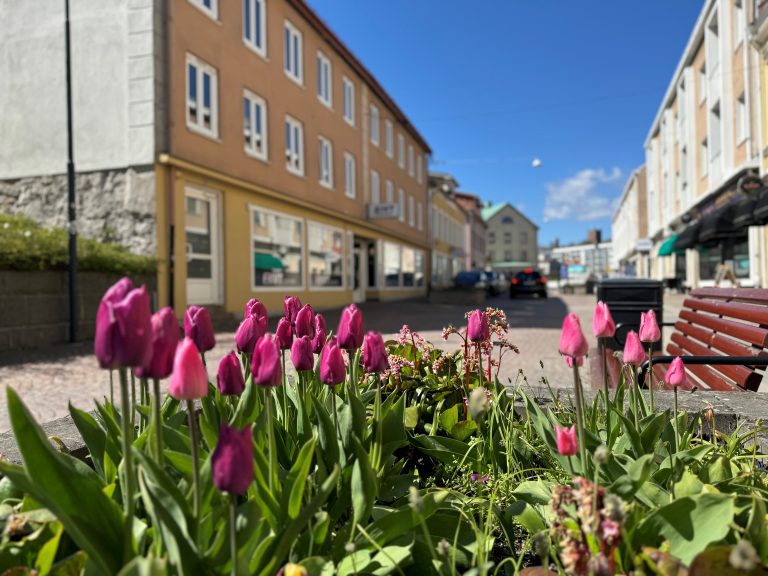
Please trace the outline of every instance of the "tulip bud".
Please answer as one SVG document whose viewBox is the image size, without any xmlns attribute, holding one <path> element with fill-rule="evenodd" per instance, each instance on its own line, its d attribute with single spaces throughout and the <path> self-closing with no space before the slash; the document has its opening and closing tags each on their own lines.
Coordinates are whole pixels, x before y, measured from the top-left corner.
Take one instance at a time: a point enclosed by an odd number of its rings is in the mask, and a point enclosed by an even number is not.
<svg viewBox="0 0 768 576">
<path fill-rule="evenodd" d="M 579 318 L 575 313 L 571 312 L 564 319 L 561 333 L 559 349 L 560 353 L 564 355 L 576 358 L 585 356 L 588 351 L 588 344 L 581 329 Z"/>
<path fill-rule="evenodd" d="M 291 348 L 293 337 L 293 333 L 291 323 L 285 317 L 281 317 L 278 322 L 275 334 L 275 337 L 278 343 L 280 350 L 286 350 Z"/>
<path fill-rule="evenodd" d="M 568 367 L 572 369 L 574 365 L 574 358 L 570 356 L 565 356 L 565 360 Z M 581 357 L 577 357 L 575 358 L 575 362 L 576 366 L 583 366 L 584 361 L 584 357 L 582 355 Z"/>
<path fill-rule="evenodd" d="M 371 331 L 366 334 L 364 338 L 363 349 L 363 365 L 366 373 L 378 373 L 386 371 L 389 367 L 387 352 L 383 339 L 380 333 Z"/>
<path fill-rule="evenodd" d="M 641 319 L 639 333 L 639 337 L 642 342 L 649 343 L 658 341 L 661 337 L 661 333 L 656 318 L 654 310 L 650 310 L 646 313 L 641 313 Z"/>
<path fill-rule="evenodd" d="M 162 379 L 168 377 L 172 371 L 175 352 L 180 339 L 180 326 L 173 309 L 165 307 L 154 314 L 151 318 L 152 338 L 151 345 L 152 351 L 149 361 L 142 366 L 136 369 L 136 375 L 140 378 L 149 378 Z"/>
<path fill-rule="evenodd" d="M 239 395 L 243 392 L 245 385 L 242 368 L 239 360 L 235 352 L 231 351 L 222 358 L 218 366 L 217 377 L 217 385 L 221 395 Z"/>
<path fill-rule="evenodd" d="M 152 351 L 152 327 L 149 297 L 144 286 L 136 290 L 129 278 L 123 278 L 107 290 L 101 301 L 97 312 L 94 347 L 95 354 L 102 368 L 138 367 L 150 363 Z"/>
<path fill-rule="evenodd" d="M 326 323 L 322 313 L 317 313 L 314 318 L 314 337 L 312 340 L 314 354 L 320 354 L 326 342 Z"/>
<path fill-rule="evenodd" d="M 572 456 L 578 453 L 578 442 L 575 424 L 569 428 L 557 426 L 555 426 L 557 448 L 559 453 L 564 456 Z"/>
<path fill-rule="evenodd" d="M 478 343 L 486 341 L 490 339 L 490 329 L 488 317 L 486 313 L 478 309 L 476 309 L 470 313 L 468 320 L 467 335 L 470 341 Z"/>
<path fill-rule="evenodd" d="M 313 310 L 310 304 L 305 304 L 298 312 L 295 319 L 295 331 L 297 337 L 307 336 L 311 339 L 314 335 L 313 322 L 313 317 L 314 315 Z"/>
<path fill-rule="evenodd" d="M 215 337 L 210 315 L 207 309 L 203 307 L 193 305 L 188 308 L 185 315 L 184 326 L 185 336 L 193 341 L 201 354 L 214 348 L 215 344 Z"/>
<path fill-rule="evenodd" d="M 246 305 L 244 318 L 247 317 L 251 317 L 255 318 L 258 328 L 259 335 L 263 335 L 266 331 L 268 326 L 268 313 L 264 304 L 260 301 L 256 299 L 250 299 Z"/>
<path fill-rule="evenodd" d="M 250 423 L 240 431 L 222 423 L 220 430 L 218 441 L 212 456 L 211 462 L 214 484 L 219 491 L 242 495 L 246 493 L 254 477 L 253 462 L 253 443 Z"/>
<path fill-rule="evenodd" d="M 235 335 L 235 340 L 238 351 L 252 354 L 257 341 L 263 336 L 264 332 L 260 330 L 260 325 L 256 316 L 247 316 L 240 324 Z"/>
<path fill-rule="evenodd" d="M 339 348 L 335 337 L 332 337 L 322 350 L 320 361 L 320 378 L 323 383 L 327 385 L 333 386 L 344 381 L 345 377 L 345 367 L 341 349 Z"/>
<path fill-rule="evenodd" d="M 291 349 L 291 360 L 295 368 L 298 372 L 312 370 L 314 363 L 313 347 L 312 342 L 307 335 L 294 339 Z"/>
<path fill-rule="evenodd" d="M 191 338 L 186 337 L 178 346 L 175 353 L 173 369 L 169 383 L 169 395 L 178 400 L 190 400 L 205 397 L 208 391 L 208 381 L 207 374 L 197 347 Z"/>
<path fill-rule="evenodd" d="M 297 297 L 291 296 L 286 296 L 284 299 L 284 315 L 287 320 L 293 325 L 295 322 L 297 313 L 302 307 L 301 301 Z"/>
<path fill-rule="evenodd" d="M 639 338 L 638 334 L 634 331 L 630 331 L 627 335 L 623 355 L 623 359 L 624 363 L 629 365 L 638 366 L 642 364 L 646 357 L 645 351 Z"/>
<path fill-rule="evenodd" d="M 282 380 L 281 360 L 278 346 L 276 341 L 272 339 L 271 334 L 266 334 L 258 340 L 255 346 L 252 359 L 251 369 L 253 377 L 253 383 L 258 386 L 269 387 L 275 387 L 281 384 Z"/>
<path fill-rule="evenodd" d="M 477 387 L 472 390 L 470 394 L 467 406 L 469 412 L 473 420 L 478 420 L 489 410 L 490 406 L 489 391 L 483 387 Z"/>
<path fill-rule="evenodd" d="M 664 378 L 666 384 L 675 387 L 679 386 L 685 383 L 686 378 L 685 367 L 682 358 L 678 356 L 672 360 Z"/>
<path fill-rule="evenodd" d="M 612 318 L 609 307 L 606 303 L 599 301 L 596 306 L 592 322 L 593 332 L 596 338 L 600 338 L 613 337 L 615 333 L 615 324 Z"/>
<path fill-rule="evenodd" d="M 284 566 L 281 569 L 275 576 L 308 576 L 308 572 L 303 566 L 293 563 L 289 563 Z"/>
<path fill-rule="evenodd" d="M 338 338 L 338 346 L 343 349 L 348 350 L 358 349 L 362 345 L 363 337 L 363 322 L 361 313 L 354 303 L 343 310 L 339 323 L 337 336 Z"/>
</svg>

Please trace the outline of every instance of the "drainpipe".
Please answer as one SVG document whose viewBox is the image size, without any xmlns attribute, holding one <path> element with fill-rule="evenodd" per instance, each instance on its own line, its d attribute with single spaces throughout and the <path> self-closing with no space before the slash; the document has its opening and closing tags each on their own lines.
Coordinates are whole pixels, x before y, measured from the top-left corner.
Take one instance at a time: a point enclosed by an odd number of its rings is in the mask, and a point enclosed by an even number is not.
<svg viewBox="0 0 768 576">
<path fill-rule="evenodd" d="M 164 146 L 170 155 L 173 151 L 171 144 L 172 95 L 170 70 L 171 66 L 171 55 L 172 41 L 171 37 L 172 25 L 171 2 L 162 1 L 161 6 L 162 21 L 164 28 L 163 83 L 165 90 L 164 97 L 165 103 Z M 168 166 L 166 177 L 166 211 L 169 237 L 168 244 L 168 305 L 175 310 L 175 210 L 174 195 L 175 167 Z"/>
</svg>

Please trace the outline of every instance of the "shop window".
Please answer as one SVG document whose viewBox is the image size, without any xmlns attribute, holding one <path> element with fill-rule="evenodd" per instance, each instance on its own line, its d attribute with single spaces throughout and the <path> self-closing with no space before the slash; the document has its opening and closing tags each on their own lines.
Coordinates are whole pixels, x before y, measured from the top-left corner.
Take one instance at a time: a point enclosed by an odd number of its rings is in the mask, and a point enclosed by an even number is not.
<svg viewBox="0 0 768 576">
<path fill-rule="evenodd" d="M 308 242 L 308 265 L 310 284 L 310 288 L 343 288 L 344 235 L 342 230 L 311 222 L 307 224 Z"/>
<path fill-rule="evenodd" d="M 257 208 L 251 206 L 252 267 L 253 271 L 252 277 L 254 290 L 261 288 L 295 288 L 303 286 L 303 222 L 290 216 Z"/>
<path fill-rule="evenodd" d="M 415 250 L 403 246 L 402 251 L 402 278 L 403 286 L 407 287 L 411 287 L 415 286 L 416 267 L 415 256 Z"/>
<path fill-rule="evenodd" d="M 703 247 L 699 249 L 699 275 L 701 280 L 710 280 L 714 279 L 716 274 L 718 265 L 722 262 L 722 246 L 720 245 L 710 247 Z"/>
<path fill-rule="evenodd" d="M 414 259 L 415 263 L 415 274 L 414 285 L 418 287 L 424 287 L 424 252 L 420 250 L 416 250 Z"/>
<path fill-rule="evenodd" d="M 733 248 L 733 259 L 732 270 L 737 278 L 748 278 L 750 274 L 749 245 L 747 237 L 735 242 Z"/>
<path fill-rule="evenodd" d="M 385 287 L 400 287 L 400 268 L 401 246 L 397 244 L 384 241 L 383 245 L 384 281 Z"/>
</svg>

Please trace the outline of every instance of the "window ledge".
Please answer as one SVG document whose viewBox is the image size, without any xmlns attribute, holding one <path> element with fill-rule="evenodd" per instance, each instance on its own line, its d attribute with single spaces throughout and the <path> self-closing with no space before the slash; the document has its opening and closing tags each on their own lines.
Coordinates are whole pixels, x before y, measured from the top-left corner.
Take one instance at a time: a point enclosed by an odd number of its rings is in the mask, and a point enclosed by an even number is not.
<svg viewBox="0 0 768 576">
<path fill-rule="evenodd" d="M 251 43 L 247 39 L 243 38 L 243 43 L 249 50 L 257 55 L 266 62 L 269 63 L 270 61 L 266 53 L 266 49 L 260 49 L 256 47 Z"/>
<path fill-rule="evenodd" d="M 220 144 L 222 143 L 222 139 L 218 135 L 218 134 L 204 129 L 194 124 L 187 122 L 186 125 L 188 129 L 192 132 L 196 134 L 204 137 Z"/>
</svg>

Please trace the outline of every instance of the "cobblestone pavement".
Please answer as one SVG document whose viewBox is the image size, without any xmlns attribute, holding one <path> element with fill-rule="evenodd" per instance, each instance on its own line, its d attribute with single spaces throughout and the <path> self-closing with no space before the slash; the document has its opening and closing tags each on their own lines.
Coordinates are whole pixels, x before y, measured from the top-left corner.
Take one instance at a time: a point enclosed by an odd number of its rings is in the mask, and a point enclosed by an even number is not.
<svg viewBox="0 0 768 576">
<path fill-rule="evenodd" d="M 67 415 L 68 402 L 79 408 L 90 409 L 94 400 L 110 396 L 109 374 L 99 369 L 93 355 L 91 344 L 60 346 L 43 350 L 0 354 L 0 433 L 10 429 L 4 388 L 9 385 L 16 390 L 38 420 L 44 422 Z M 595 302 L 594 295 L 560 295 L 554 289 L 547 299 L 521 297 L 513 300 L 503 296 L 489 300 L 487 304 L 505 310 L 510 322 L 510 340 L 520 348 L 520 354 L 507 353 L 500 375 L 501 382 L 516 382 L 521 370 L 529 384 L 538 384 L 544 375 L 552 387 L 564 387 L 570 384 L 570 371 L 558 353 L 559 332 L 564 315 L 571 310 L 580 315 L 585 333 L 593 347 L 595 343 L 591 335 L 591 317 Z M 459 347 L 459 339 L 455 336 L 447 342 L 442 342 L 441 329 L 449 324 L 463 326 L 465 306 L 431 303 L 423 299 L 392 303 L 366 303 L 361 305 L 366 329 L 380 330 L 386 336 L 395 334 L 405 322 L 440 348 L 451 350 Z M 217 347 L 207 355 L 209 373 L 214 377 L 219 359 L 234 347 L 234 333 L 229 331 L 217 334 Z M 669 320 L 676 318 L 683 296 L 670 294 L 665 297 L 665 318 Z M 330 328 L 338 324 L 339 310 L 324 312 Z"/>
</svg>

